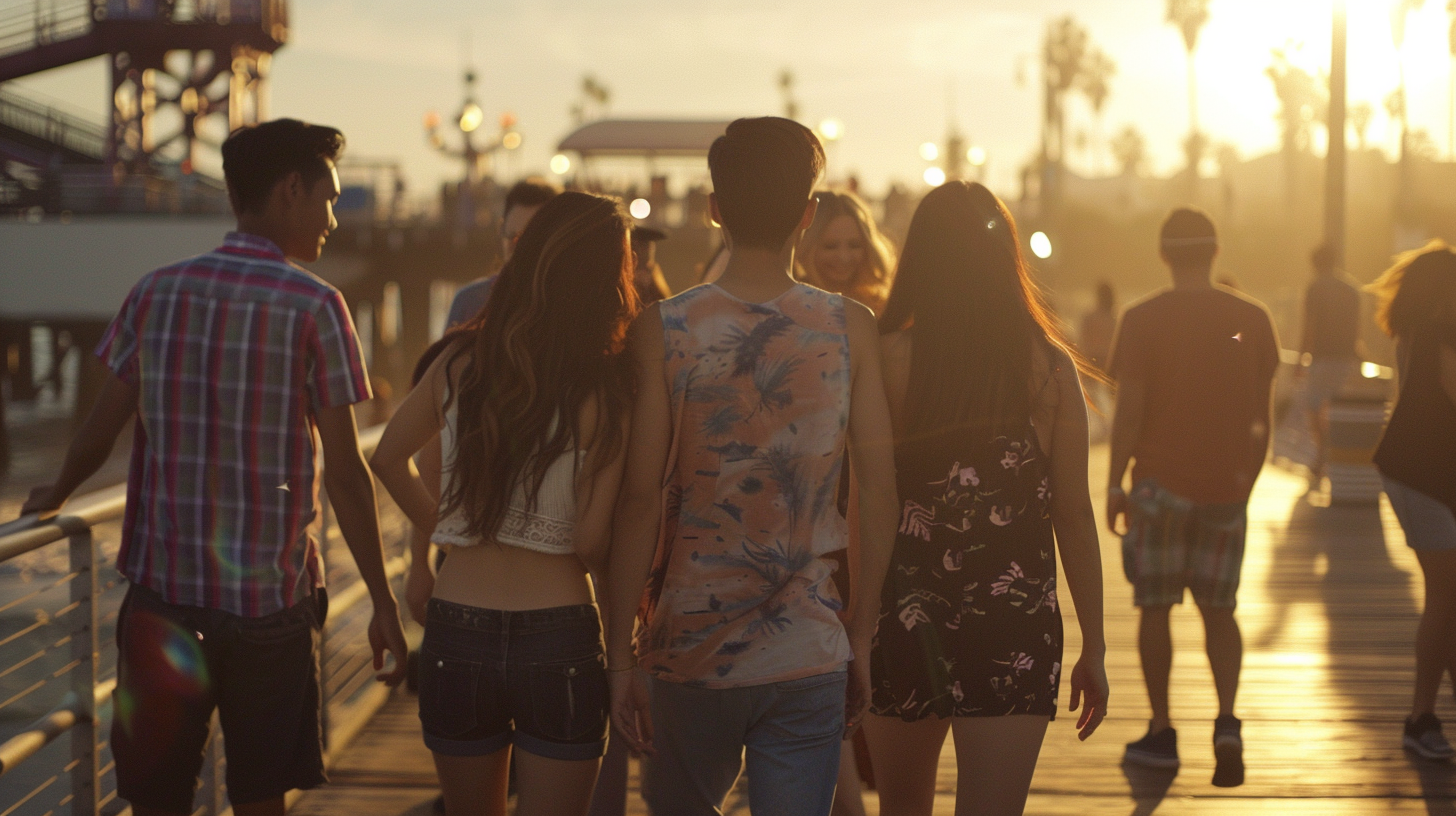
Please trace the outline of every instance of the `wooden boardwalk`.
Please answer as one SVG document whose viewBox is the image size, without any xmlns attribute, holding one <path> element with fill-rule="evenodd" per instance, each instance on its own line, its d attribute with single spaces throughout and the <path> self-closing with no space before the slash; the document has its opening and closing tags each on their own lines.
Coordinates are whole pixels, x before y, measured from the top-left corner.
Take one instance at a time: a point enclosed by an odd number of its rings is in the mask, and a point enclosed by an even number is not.
<svg viewBox="0 0 1456 816">
<path fill-rule="evenodd" d="M 1238 714 L 1244 719 L 1248 781 L 1238 789 L 1212 788 L 1211 720 L 1217 710 L 1197 616 L 1191 605 L 1174 614 L 1173 716 L 1179 728 L 1183 768 L 1175 775 L 1120 766 L 1122 745 L 1143 735 L 1148 712 L 1136 651 L 1136 617 L 1121 569 L 1119 541 L 1104 533 L 1107 604 L 1108 668 L 1112 686 L 1111 715 L 1091 741 L 1079 744 L 1066 714 L 1051 726 L 1026 813 L 1054 815 L 1290 814 L 1295 815 L 1414 814 L 1456 816 L 1456 766 L 1410 758 L 1399 748 L 1400 724 L 1409 704 L 1413 640 L 1420 599 L 1419 570 L 1388 507 L 1316 507 L 1302 497 L 1302 480 L 1272 467 L 1262 477 L 1250 508 L 1250 527 L 1239 614 L 1247 646 Z M 298 815 L 396 816 L 426 814 L 436 793 L 430 759 L 420 741 L 413 697 L 399 696 L 382 711 L 333 769 L 331 785 L 305 795 L 292 812 Z M 953 813 L 954 755 L 949 742 L 941 760 L 937 814 Z M 1077 654 L 1077 630 L 1069 596 L 1064 592 L 1069 664 Z M 1456 707 L 1448 688 L 1442 692 L 1440 716 L 1456 727 Z M 733 795 L 730 812 L 746 813 L 741 796 Z M 1106 466 L 1104 449 L 1094 452 L 1094 470 Z M 628 812 L 645 813 L 633 790 Z M 865 802 L 871 815 L 878 812 L 873 794 Z M 1093 484 L 1106 482 L 1094 471 Z"/>
</svg>

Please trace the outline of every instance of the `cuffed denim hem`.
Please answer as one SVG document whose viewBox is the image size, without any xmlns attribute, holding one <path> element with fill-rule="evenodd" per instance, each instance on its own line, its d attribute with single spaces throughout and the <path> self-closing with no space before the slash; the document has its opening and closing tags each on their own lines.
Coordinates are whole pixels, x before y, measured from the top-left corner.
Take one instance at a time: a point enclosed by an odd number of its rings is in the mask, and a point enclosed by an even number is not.
<svg viewBox="0 0 1456 816">
<path fill-rule="evenodd" d="M 544 758 L 567 761 L 581 761 L 601 758 L 606 753 L 607 739 L 584 743 L 562 743 L 548 741 L 516 730 L 513 738 L 514 744 L 519 749 Z"/>
<path fill-rule="evenodd" d="M 451 756 L 468 757 L 486 756 L 494 753 L 510 745 L 512 741 L 512 734 L 509 730 L 486 738 L 474 740 L 451 740 L 432 735 L 427 732 L 423 734 L 425 746 L 435 753 Z"/>
</svg>

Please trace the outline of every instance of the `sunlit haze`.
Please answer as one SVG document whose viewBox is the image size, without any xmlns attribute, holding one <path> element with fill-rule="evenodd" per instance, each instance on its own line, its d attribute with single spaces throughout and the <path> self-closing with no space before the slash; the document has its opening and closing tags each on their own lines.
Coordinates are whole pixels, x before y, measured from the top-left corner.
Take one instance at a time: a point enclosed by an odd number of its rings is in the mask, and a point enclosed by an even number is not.
<svg viewBox="0 0 1456 816">
<path fill-rule="evenodd" d="M 443 1 L 419 4 L 367 0 L 311 0 L 292 5 L 291 42 L 275 56 L 271 113 L 335 124 L 348 133 L 352 155 L 401 160 L 415 197 L 429 196 L 438 181 L 459 177 L 460 165 L 429 148 L 421 120 L 432 109 L 451 122 L 462 104 L 461 73 L 468 59 L 480 72 L 479 98 L 488 131 L 504 111 L 516 114 L 524 142 L 499 169 L 505 177 L 547 172 L 557 144 L 574 126 L 569 109 L 578 100 L 582 77 L 590 72 L 611 90 L 611 116 L 727 117 L 783 111 L 777 78 L 784 68 L 794 71 L 802 121 L 839 123 L 842 134 L 830 151 L 831 178 L 856 174 L 870 191 L 881 191 L 892 180 L 921 185 L 928 162 L 921 158 L 921 143 L 943 141 L 950 118 L 985 155 L 988 180 L 1001 191 L 1013 191 L 1020 167 L 1035 152 L 1039 129 L 1038 46 L 1050 18 L 1071 12 L 1118 65 L 1100 127 L 1081 98 L 1072 103 L 1072 134 L 1087 133 L 1068 161 L 1081 172 L 1111 171 L 1112 161 L 1098 145 L 1130 123 L 1146 135 L 1153 172 L 1169 172 L 1182 164 L 1180 141 L 1188 129 L 1184 45 L 1177 31 L 1165 22 L 1164 0 L 1024 0 L 1020 2 L 912 0 L 888 6 L 868 0 L 710 3 L 697 0 L 645 0 L 624 6 L 565 0 Z M 1212 0 L 1210 21 L 1201 33 L 1197 61 L 1201 126 L 1215 143 L 1230 142 L 1245 157 L 1277 149 L 1277 104 L 1266 70 L 1277 47 L 1311 71 L 1328 70 L 1331 0 Z M 1373 106 L 1368 142 L 1393 152 L 1397 136 L 1383 105 L 1399 75 L 1387 1 L 1350 0 L 1350 101 Z M 1446 149 L 1449 61 L 1447 4 L 1430 1 L 1411 15 L 1404 50 L 1412 129 L 1427 131 L 1443 153 Z M 102 59 L 20 80 L 14 84 L 101 114 L 107 92 Z M 1315 149 L 1323 150 L 1324 134 L 1316 130 Z"/>
</svg>

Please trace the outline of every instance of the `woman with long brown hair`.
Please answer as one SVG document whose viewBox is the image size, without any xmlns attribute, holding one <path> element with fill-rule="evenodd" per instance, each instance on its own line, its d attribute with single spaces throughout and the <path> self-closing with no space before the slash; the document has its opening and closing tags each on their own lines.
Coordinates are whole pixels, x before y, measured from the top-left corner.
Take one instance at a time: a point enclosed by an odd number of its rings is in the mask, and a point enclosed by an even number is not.
<svg viewBox="0 0 1456 816">
<path fill-rule="evenodd" d="M 1427 759 L 1445 760 L 1456 756 L 1435 713 L 1438 692 L 1448 671 L 1456 684 L 1456 252 L 1443 242 L 1434 241 L 1421 249 L 1406 253 L 1368 289 L 1380 299 L 1376 322 L 1396 341 L 1400 394 L 1374 458 L 1383 478 L 1386 494 L 1421 567 L 1424 584 L 1424 607 L 1416 634 L 1414 695 L 1402 738 L 1404 747 Z"/>
<path fill-rule="evenodd" d="M 448 813 L 505 814 L 510 747 L 516 747 L 517 814 L 585 814 L 606 742 L 608 698 L 601 628 L 588 573 L 602 574 L 623 460 L 631 390 L 630 367 L 621 353 L 628 323 L 637 309 L 628 239 L 629 219 L 619 200 L 569 191 L 548 202 L 527 226 L 482 315 L 430 368 L 396 413 L 370 462 L 381 482 L 417 528 L 433 530 L 432 541 L 451 546 L 428 601 L 420 674 L 421 717 L 426 744 L 434 754 Z M 439 504 L 410 469 L 408 459 L 439 433 L 445 480 Z M 429 582 L 428 565 L 416 563 L 410 582 Z"/>
<path fill-rule="evenodd" d="M 878 316 L 883 309 L 890 291 L 894 259 L 891 243 L 878 229 L 868 206 L 854 193 L 846 191 L 822 191 L 815 194 L 818 206 L 814 220 L 801 239 L 796 257 L 800 266 L 798 277 L 811 285 L 833 293 L 846 295 L 868 307 Z"/>
<path fill-rule="evenodd" d="M 1055 554 L 1059 549 L 1082 629 L 1082 653 L 1071 675 L 1071 710 L 1083 705 L 1078 727 L 1084 740 L 1098 726 L 1106 711 L 1101 571 L 1097 532 L 1088 487 L 1088 424 L 1078 362 L 1044 303 L 1022 254 L 1011 217 L 999 200 L 980 184 L 952 181 L 928 193 L 914 214 L 888 304 L 880 320 L 885 379 L 896 436 L 895 453 L 902 520 L 881 600 L 881 615 L 871 660 L 872 699 L 866 724 L 883 813 L 931 814 L 938 761 L 947 732 L 954 734 L 958 767 L 956 814 L 1021 814 L 1047 724 L 1055 714 L 1062 659 L 1062 630 L 1056 590 Z"/>
</svg>

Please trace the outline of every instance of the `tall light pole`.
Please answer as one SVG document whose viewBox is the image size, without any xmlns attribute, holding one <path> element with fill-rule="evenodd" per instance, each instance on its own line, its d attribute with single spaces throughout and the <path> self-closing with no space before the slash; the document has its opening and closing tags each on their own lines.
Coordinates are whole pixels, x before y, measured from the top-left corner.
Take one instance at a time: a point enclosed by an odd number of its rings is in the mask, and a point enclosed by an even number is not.
<svg viewBox="0 0 1456 816">
<path fill-rule="evenodd" d="M 1333 0 L 1332 47 L 1328 117 L 1328 144 L 1325 187 L 1325 241 L 1331 251 L 1336 269 L 1344 269 L 1346 241 L 1346 67 L 1347 63 L 1346 50 L 1347 31 L 1346 0 Z"/>
</svg>

